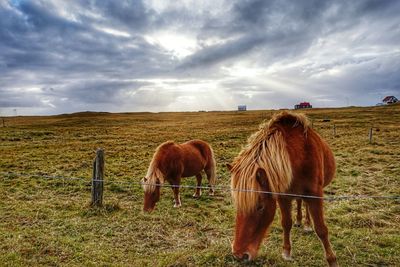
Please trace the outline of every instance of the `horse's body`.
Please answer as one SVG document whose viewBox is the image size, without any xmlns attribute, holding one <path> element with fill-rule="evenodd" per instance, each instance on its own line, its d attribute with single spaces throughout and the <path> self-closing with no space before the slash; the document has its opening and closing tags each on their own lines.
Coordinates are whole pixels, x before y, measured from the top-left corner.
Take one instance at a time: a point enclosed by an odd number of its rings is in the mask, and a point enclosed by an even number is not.
<svg viewBox="0 0 400 267">
<path fill-rule="evenodd" d="M 199 140 L 192 140 L 185 143 L 177 144 L 171 141 L 165 142 L 158 147 L 155 152 L 146 176 L 143 180 L 143 187 L 145 192 L 144 201 L 144 211 L 152 211 L 160 196 L 160 187 L 154 184 L 162 184 L 166 181 L 173 185 L 172 189 L 174 193 L 174 207 L 179 207 L 181 204 L 179 193 L 179 187 L 182 177 L 187 177 L 196 176 L 197 180 L 197 186 L 201 186 L 201 182 L 202 178 L 201 171 L 204 170 L 206 174 L 211 187 L 210 194 L 214 194 L 215 176 L 215 161 L 212 148 L 206 142 Z M 197 187 L 194 196 L 199 198 L 201 194 L 201 189 Z"/>
<path fill-rule="evenodd" d="M 282 215 L 281 220 L 284 234 L 283 255 L 284 259 L 291 259 L 291 250 L 290 231 L 292 226 L 291 207 L 293 198 L 253 192 L 239 192 L 245 190 L 257 190 L 323 197 L 323 187 L 330 183 L 334 176 L 335 170 L 335 163 L 333 154 L 328 146 L 314 130 L 310 128 L 307 118 L 303 115 L 293 113 L 283 112 L 274 117 L 266 124 L 260 126 L 260 130 L 250 137 L 247 145 L 234 160 L 233 166 L 229 165 L 232 177 L 233 196 L 237 209 L 235 236 L 233 247 L 233 254 L 240 259 L 246 258 L 251 259 L 256 256 L 261 242 L 274 217 L 276 209 L 276 202 L 278 202 Z M 313 220 L 314 228 L 324 247 L 326 259 L 331 266 L 337 266 L 336 257 L 332 250 L 328 237 L 328 230 L 323 219 L 323 200 L 319 198 L 302 198 Z"/>
</svg>

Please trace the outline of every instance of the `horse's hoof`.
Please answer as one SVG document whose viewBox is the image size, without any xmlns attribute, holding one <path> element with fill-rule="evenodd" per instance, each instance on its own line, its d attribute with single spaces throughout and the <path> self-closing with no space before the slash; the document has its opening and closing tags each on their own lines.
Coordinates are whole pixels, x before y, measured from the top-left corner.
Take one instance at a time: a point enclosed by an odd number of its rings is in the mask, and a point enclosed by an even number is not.
<svg viewBox="0 0 400 267">
<path fill-rule="evenodd" d="M 294 227 L 301 227 L 301 222 L 296 222 L 295 224 L 294 222 Z"/>
<path fill-rule="evenodd" d="M 193 194 L 193 197 L 196 198 L 200 198 L 201 194 L 195 194 L 197 193 Z"/>
<path fill-rule="evenodd" d="M 311 226 L 307 225 L 304 226 L 304 231 L 308 233 L 313 232 L 313 228 Z"/>
<path fill-rule="evenodd" d="M 181 207 L 181 204 L 174 204 L 174 208 L 178 208 Z"/>
<path fill-rule="evenodd" d="M 293 260 L 292 256 L 291 256 L 289 251 L 285 250 L 282 252 L 282 256 L 285 261 L 291 261 Z"/>
<path fill-rule="evenodd" d="M 214 196 L 215 194 L 215 192 L 214 191 L 210 191 L 209 194 L 209 196 Z"/>
<path fill-rule="evenodd" d="M 339 267 L 338 263 L 336 262 L 338 261 L 334 261 L 334 262 L 329 263 L 329 267 Z"/>
</svg>

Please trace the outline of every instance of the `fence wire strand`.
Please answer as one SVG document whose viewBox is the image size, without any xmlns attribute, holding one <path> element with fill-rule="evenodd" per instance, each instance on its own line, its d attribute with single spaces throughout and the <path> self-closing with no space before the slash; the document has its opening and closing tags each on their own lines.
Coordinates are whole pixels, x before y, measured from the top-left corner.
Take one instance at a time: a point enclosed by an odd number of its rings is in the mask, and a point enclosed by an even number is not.
<svg viewBox="0 0 400 267">
<path fill-rule="evenodd" d="M 210 190 L 212 189 L 220 191 L 233 192 L 256 193 L 265 194 L 288 197 L 296 198 L 309 199 L 319 199 L 327 201 L 356 200 L 357 199 L 372 199 L 376 200 L 381 199 L 396 200 L 400 200 L 400 195 L 355 195 L 323 196 L 308 195 L 287 193 L 276 192 L 259 190 L 253 190 L 235 189 L 229 186 L 222 185 L 208 186 L 179 185 L 155 183 L 149 183 L 130 181 L 132 182 L 124 181 L 101 180 L 82 178 L 84 177 L 67 177 L 59 175 L 35 174 L 20 173 L 8 172 L 0 172 L 0 174 L 5 176 L 12 177 L 35 177 L 49 179 L 70 180 L 87 182 L 89 184 L 96 182 L 104 182 L 110 184 L 129 185 L 136 186 L 140 186 L 147 185 L 159 187 L 178 188 L 184 188 Z"/>
</svg>

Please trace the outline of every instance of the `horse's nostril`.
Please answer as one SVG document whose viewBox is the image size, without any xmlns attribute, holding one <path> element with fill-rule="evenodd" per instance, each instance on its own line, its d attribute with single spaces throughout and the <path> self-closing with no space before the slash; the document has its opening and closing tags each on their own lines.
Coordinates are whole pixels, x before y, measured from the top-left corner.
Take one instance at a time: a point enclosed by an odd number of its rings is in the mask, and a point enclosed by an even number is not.
<svg viewBox="0 0 400 267">
<path fill-rule="evenodd" d="M 243 254 L 243 258 L 242 259 L 246 261 L 250 261 L 251 259 L 250 253 L 246 252 Z"/>
</svg>

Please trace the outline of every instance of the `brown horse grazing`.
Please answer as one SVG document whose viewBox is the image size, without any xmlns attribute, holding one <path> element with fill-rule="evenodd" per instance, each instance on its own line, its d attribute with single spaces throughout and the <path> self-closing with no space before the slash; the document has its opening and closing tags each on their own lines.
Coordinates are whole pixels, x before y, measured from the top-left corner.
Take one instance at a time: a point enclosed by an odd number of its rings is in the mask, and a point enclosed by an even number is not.
<svg viewBox="0 0 400 267">
<path fill-rule="evenodd" d="M 210 195 L 214 195 L 214 186 L 216 181 L 215 162 L 213 151 L 209 144 L 200 140 L 192 140 L 181 144 L 177 144 L 171 141 L 163 142 L 155 151 L 146 176 L 143 180 L 144 198 L 144 206 L 143 210 L 150 212 L 154 209 L 156 202 L 158 202 L 160 197 L 160 187 L 153 184 L 162 184 L 166 181 L 173 185 L 172 189 L 174 194 L 174 207 L 182 206 L 179 193 L 179 187 L 182 177 L 196 176 L 197 180 L 197 186 L 200 187 L 202 179 L 201 171 L 204 170 L 210 185 Z M 201 188 L 196 188 L 193 197 L 200 197 L 201 193 Z"/>
<path fill-rule="evenodd" d="M 228 164 L 231 174 L 232 194 L 237 210 L 234 242 L 232 246 L 233 253 L 236 258 L 250 260 L 256 257 L 260 244 L 274 218 L 277 201 L 281 211 L 281 220 L 284 235 L 283 248 L 283 257 L 287 260 L 291 259 L 291 250 L 290 231 L 292 226 L 291 209 L 292 197 L 254 192 L 242 192 L 248 190 L 265 191 L 323 197 L 323 187 L 333 179 L 335 171 L 335 163 L 333 154 L 328 146 L 314 130 L 310 128 L 308 120 L 304 115 L 286 112 L 282 112 L 276 115 L 268 122 L 260 126 L 260 130 L 249 138 L 247 145 L 234 160 L 232 166 Z M 330 266 L 338 266 L 335 255 L 331 247 L 328 236 L 328 230 L 324 221 L 323 208 L 323 198 L 303 198 L 313 220 L 315 230 L 324 247 L 326 259 Z"/>
</svg>

